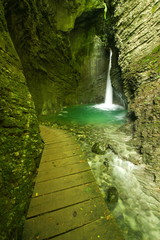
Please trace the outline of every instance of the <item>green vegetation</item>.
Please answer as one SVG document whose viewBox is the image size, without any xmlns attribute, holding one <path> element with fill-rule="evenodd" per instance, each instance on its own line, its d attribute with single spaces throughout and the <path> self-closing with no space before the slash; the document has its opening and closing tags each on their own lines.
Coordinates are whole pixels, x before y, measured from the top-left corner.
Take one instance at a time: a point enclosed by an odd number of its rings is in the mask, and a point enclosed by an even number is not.
<svg viewBox="0 0 160 240">
<path fill-rule="evenodd" d="M 145 56 L 136 62 L 130 64 L 130 69 L 123 75 L 128 78 L 132 78 L 134 73 L 135 75 L 138 69 L 139 72 L 146 72 L 146 73 L 148 76 L 148 81 L 151 81 L 154 77 L 154 80 L 159 78 L 160 72 L 160 46 L 158 46 L 154 48 L 151 53 Z M 136 79 L 135 80 L 136 82 Z"/>
<path fill-rule="evenodd" d="M 158 9 L 158 4 L 157 4 L 153 6 L 151 10 L 153 15 Z"/>
<path fill-rule="evenodd" d="M 39 128 L 33 101 L 27 87 L 20 60 L 9 35 L 6 25 L 3 8 L 0 1 L 0 27 L 1 31 L 0 48 L 0 64 L 1 62 L 0 74 L 1 78 L 0 83 L 0 141 L 1 148 L 0 149 L 0 239 L 4 240 L 8 239 L 17 240 L 21 234 L 22 229 L 28 207 L 29 201 L 32 191 L 37 166 L 38 166 L 42 149 L 42 144 L 39 132 Z"/>
<path fill-rule="evenodd" d="M 152 52 L 151 53 L 144 57 L 139 61 L 137 62 L 139 63 L 136 63 L 141 65 L 142 64 L 141 68 L 142 67 L 147 67 L 147 68 L 152 70 L 156 72 L 156 73 L 160 73 L 160 45 L 156 47 L 152 50 Z"/>
</svg>

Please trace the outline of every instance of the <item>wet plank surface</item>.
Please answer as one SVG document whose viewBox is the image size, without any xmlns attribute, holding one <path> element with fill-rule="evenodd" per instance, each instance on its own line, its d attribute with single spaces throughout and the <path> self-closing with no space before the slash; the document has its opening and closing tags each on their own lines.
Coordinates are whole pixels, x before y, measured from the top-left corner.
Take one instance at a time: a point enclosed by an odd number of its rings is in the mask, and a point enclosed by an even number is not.
<svg viewBox="0 0 160 240">
<path fill-rule="evenodd" d="M 121 233 L 114 219 L 108 210 L 99 190 L 89 166 L 82 153 L 78 145 L 73 137 L 63 130 L 57 129 L 52 129 L 47 127 L 41 126 L 41 132 L 45 145 L 36 180 L 35 188 L 33 194 L 24 227 L 23 236 L 23 240 L 45 240 L 49 239 L 62 240 L 94 240 L 98 239 L 111 240 L 122 240 L 123 238 Z"/>
</svg>

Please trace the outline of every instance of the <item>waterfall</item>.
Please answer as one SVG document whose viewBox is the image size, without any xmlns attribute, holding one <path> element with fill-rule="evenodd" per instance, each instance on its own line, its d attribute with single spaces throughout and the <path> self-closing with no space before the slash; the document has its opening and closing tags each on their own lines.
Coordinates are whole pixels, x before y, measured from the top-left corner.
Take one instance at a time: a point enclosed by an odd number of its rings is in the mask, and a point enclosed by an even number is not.
<svg viewBox="0 0 160 240">
<path fill-rule="evenodd" d="M 111 80 L 110 73 L 112 65 L 112 51 L 110 48 L 110 53 L 109 62 L 108 71 L 107 78 L 105 98 L 105 102 L 101 104 L 98 104 L 94 105 L 94 108 L 97 108 L 103 110 L 110 111 L 119 109 L 123 109 L 123 107 L 122 106 L 113 104 L 113 89 L 111 84 Z"/>
<path fill-rule="evenodd" d="M 105 100 L 104 105 L 105 103 L 106 108 L 112 108 L 113 102 L 113 91 L 111 83 L 111 79 L 110 74 L 112 63 L 112 51 L 110 48 L 110 53 L 109 64 L 107 77 L 106 92 L 105 96 Z"/>
</svg>

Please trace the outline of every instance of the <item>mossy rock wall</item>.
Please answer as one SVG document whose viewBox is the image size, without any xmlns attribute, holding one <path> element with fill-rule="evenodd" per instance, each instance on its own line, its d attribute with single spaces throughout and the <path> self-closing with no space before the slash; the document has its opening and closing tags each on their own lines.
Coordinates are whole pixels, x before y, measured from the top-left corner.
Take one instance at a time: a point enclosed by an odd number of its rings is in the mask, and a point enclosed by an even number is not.
<svg viewBox="0 0 160 240">
<path fill-rule="evenodd" d="M 124 90 L 128 100 L 129 105 L 128 106 L 129 110 L 134 116 L 134 132 L 135 142 L 137 147 L 144 157 L 144 161 L 148 163 L 157 164 L 160 157 L 160 137 L 158 132 L 160 132 L 160 98 L 159 100 L 160 92 L 160 73 L 159 64 L 160 64 L 159 37 L 160 32 L 159 21 L 160 2 L 156 0 L 147 1 L 143 2 L 139 0 L 131 1 L 119 1 L 115 0 L 110 2 L 114 16 L 113 20 L 115 35 L 115 39 L 116 45 L 119 50 L 119 57 L 118 62 L 121 68 L 124 85 Z"/>
<path fill-rule="evenodd" d="M 28 206 L 30 197 L 32 193 L 33 184 L 36 168 L 38 165 L 42 147 L 41 139 L 39 133 L 39 129 L 33 101 L 27 87 L 21 63 L 15 49 L 8 32 L 3 9 L 2 3 L 0 0 L 0 64 L 1 62 L 0 71 L 0 147 L 1 145 L 0 152 L 0 239 L 2 240 L 17 239 L 22 229 L 24 219 Z"/>
<path fill-rule="evenodd" d="M 74 28 L 75 22 L 75 20 L 79 17 L 84 13 L 88 14 L 96 9 L 100 9 L 104 8 L 104 1 L 102 0 L 65 0 L 55 1 L 49 0 L 49 1 L 52 5 L 54 4 L 53 8 L 56 10 L 55 16 L 56 26 L 57 30 L 62 30 L 60 31 L 66 32 L 70 31 Z"/>
<path fill-rule="evenodd" d="M 94 10 L 87 14 L 82 14 L 82 17 L 77 18 L 74 29 L 71 31 L 70 36 L 71 47 L 72 57 L 75 63 L 75 67 L 79 73 L 80 78 L 77 90 L 77 97 L 79 103 L 97 103 L 104 102 L 104 98 L 105 94 L 107 73 L 108 69 L 109 57 L 109 51 L 107 52 L 105 39 L 103 39 L 104 31 L 104 8 L 99 10 Z"/>
<path fill-rule="evenodd" d="M 8 4 L 6 6 L 6 16 L 9 30 L 13 41 L 22 63 L 28 86 L 33 97 L 38 115 L 42 114 L 55 113 L 61 109 L 65 105 L 75 104 L 79 102 L 77 95 L 77 90 L 80 80 L 80 73 L 76 67 L 75 59 L 73 59 L 70 38 L 70 33 L 74 28 L 76 19 L 83 14 L 88 14 L 97 9 L 103 10 L 104 6 L 101 0 L 97 1 L 93 0 L 87 1 L 85 0 L 81 1 L 77 0 L 71 1 L 53 1 L 49 0 L 43 1 L 30 0 L 18 2 L 18 1 L 8 0 Z"/>
<path fill-rule="evenodd" d="M 38 114 L 42 114 L 53 113 L 61 109 L 62 105 L 76 103 L 76 98 L 77 74 L 75 71 L 71 60 L 70 44 L 68 36 L 68 33 L 57 30 L 56 20 L 55 17 L 57 13 L 57 5 L 56 1 L 50 2 L 52 1 L 20 1 L 10 1 L 6 9 L 6 15 L 9 29 L 11 36 L 20 58 L 24 69 L 24 71 L 30 91 L 33 97 Z"/>
</svg>

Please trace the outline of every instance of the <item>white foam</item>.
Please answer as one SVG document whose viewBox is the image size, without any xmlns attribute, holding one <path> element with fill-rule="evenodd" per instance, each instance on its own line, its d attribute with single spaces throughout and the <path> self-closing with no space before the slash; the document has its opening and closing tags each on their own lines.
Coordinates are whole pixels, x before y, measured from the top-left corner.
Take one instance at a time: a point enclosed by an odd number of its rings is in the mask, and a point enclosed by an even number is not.
<svg viewBox="0 0 160 240">
<path fill-rule="evenodd" d="M 122 106 L 114 104 L 111 104 L 109 105 L 105 103 L 101 103 L 103 104 L 97 104 L 92 107 L 95 108 L 102 110 L 109 111 L 111 111 L 114 110 L 112 111 L 120 109 L 124 109 Z"/>
</svg>

